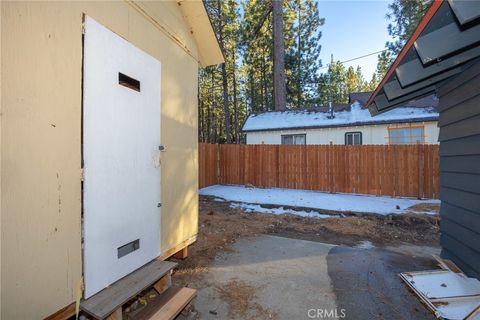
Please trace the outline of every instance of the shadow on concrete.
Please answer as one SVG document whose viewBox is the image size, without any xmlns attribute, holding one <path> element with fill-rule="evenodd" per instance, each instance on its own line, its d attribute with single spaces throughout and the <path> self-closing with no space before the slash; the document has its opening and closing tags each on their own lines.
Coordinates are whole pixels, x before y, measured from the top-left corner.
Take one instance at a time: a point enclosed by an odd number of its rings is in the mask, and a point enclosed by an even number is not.
<svg viewBox="0 0 480 320">
<path fill-rule="evenodd" d="M 424 320 L 437 318 L 418 299 L 401 280 L 398 274 L 407 271 L 416 271 L 437 269 L 434 259 L 422 257 L 414 257 L 380 248 L 373 248 L 365 249 L 352 247 L 338 246 L 331 249 L 327 257 L 328 273 L 330 277 L 337 300 L 337 306 L 346 310 L 346 319 L 386 319 L 390 320 L 399 319 L 411 320 L 415 319 Z"/>
</svg>

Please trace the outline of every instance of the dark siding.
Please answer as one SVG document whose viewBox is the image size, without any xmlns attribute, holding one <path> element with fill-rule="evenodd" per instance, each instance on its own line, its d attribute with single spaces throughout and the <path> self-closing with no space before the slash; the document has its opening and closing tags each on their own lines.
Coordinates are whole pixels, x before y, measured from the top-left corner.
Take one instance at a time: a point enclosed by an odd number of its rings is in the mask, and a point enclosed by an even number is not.
<svg viewBox="0 0 480 320">
<path fill-rule="evenodd" d="M 480 195 L 480 175 L 468 173 L 443 172 L 442 172 L 441 173 L 441 187 L 450 188 L 456 189 L 475 194 Z"/>
<path fill-rule="evenodd" d="M 446 156 L 442 157 L 442 160 L 440 164 L 440 171 L 443 172 L 471 173 L 480 174 L 480 155 L 467 155 L 463 156 Z"/>
<path fill-rule="evenodd" d="M 480 274 L 480 62 L 476 64 L 462 73 L 454 79 L 438 88 L 438 94 L 440 101 L 440 116 L 439 120 L 440 134 L 440 180 L 441 190 L 440 197 L 442 201 L 441 213 L 441 234 L 442 256 L 455 262 L 467 275 L 479 278 Z"/>
</svg>

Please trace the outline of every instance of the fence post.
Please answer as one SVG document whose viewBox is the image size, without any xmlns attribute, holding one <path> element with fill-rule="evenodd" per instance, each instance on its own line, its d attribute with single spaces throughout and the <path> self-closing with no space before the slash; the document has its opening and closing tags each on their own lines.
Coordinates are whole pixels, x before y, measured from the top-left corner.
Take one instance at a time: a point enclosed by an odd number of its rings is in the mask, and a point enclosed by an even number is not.
<svg viewBox="0 0 480 320">
<path fill-rule="evenodd" d="M 216 175 L 216 183 L 219 184 L 220 182 L 221 177 L 220 174 L 220 146 L 219 144 L 215 144 L 215 152 L 216 158 L 215 156 L 216 162 L 215 160 L 216 166 L 216 171 L 215 169 Z"/>
<path fill-rule="evenodd" d="M 419 199 L 424 197 L 424 149 L 423 145 L 418 143 L 417 147 L 418 149 L 418 197 Z"/>
</svg>

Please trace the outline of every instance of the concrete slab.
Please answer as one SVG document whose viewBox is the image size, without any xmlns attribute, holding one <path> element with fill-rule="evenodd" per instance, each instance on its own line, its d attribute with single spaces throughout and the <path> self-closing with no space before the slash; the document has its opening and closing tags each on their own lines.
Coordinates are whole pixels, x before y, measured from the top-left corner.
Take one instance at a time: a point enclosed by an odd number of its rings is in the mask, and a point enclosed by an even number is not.
<svg viewBox="0 0 480 320">
<path fill-rule="evenodd" d="M 436 319 L 434 315 L 425 307 L 400 279 L 399 273 L 409 271 L 433 270 L 437 268 L 435 260 L 430 257 L 423 256 L 426 252 L 421 252 L 421 247 L 416 248 L 412 245 L 394 249 L 395 251 L 372 247 L 354 247 L 338 246 L 332 249 L 327 258 L 329 275 L 332 281 L 338 307 L 346 310 L 347 319 L 400 319 L 419 320 Z M 415 256 L 399 253 L 403 251 L 415 252 Z M 429 250 L 435 252 L 434 247 Z"/>
<path fill-rule="evenodd" d="M 241 239 L 233 245 L 233 252 L 221 254 L 209 268 L 200 285 L 195 285 L 199 292 L 194 304 L 199 313 L 199 319 L 350 319 L 404 319 L 419 320 L 436 319 L 433 315 L 404 284 L 398 275 L 400 272 L 436 269 L 436 261 L 429 255 L 438 252 L 436 248 L 407 245 L 397 247 L 377 248 L 366 240 L 355 247 L 339 246 L 297 239 L 266 235 L 257 237 L 248 239 Z"/>
<path fill-rule="evenodd" d="M 195 303 L 195 307 L 199 312 L 200 319 L 311 319 L 310 315 L 327 312 L 331 315 L 340 315 L 341 310 L 337 310 L 333 288 L 328 274 L 326 257 L 329 251 L 335 246 L 316 242 L 264 235 L 251 239 L 242 239 L 233 245 L 234 252 L 218 257 L 205 276 L 204 280 L 206 284 L 204 288 L 200 288 Z"/>
</svg>

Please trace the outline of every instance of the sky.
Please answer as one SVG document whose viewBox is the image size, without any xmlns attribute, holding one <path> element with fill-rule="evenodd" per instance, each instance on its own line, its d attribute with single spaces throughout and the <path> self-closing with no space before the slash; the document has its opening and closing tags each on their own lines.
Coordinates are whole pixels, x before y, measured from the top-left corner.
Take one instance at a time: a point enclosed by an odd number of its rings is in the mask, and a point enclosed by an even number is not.
<svg viewBox="0 0 480 320">
<path fill-rule="evenodd" d="M 332 53 L 334 56 L 334 60 L 344 61 L 385 49 L 385 43 L 391 39 L 387 31 L 388 22 L 385 18 L 387 11 L 387 6 L 392 1 L 385 1 L 379 0 L 375 1 L 355 0 L 344 1 L 342 0 L 318 0 L 320 17 L 325 18 L 325 24 L 321 27 L 322 35 L 320 42 L 322 46 L 320 57 L 324 68 L 330 61 Z M 375 70 L 377 61 L 377 54 L 371 56 L 343 64 L 347 67 L 360 65 L 364 76 L 366 80 L 370 80 Z M 321 73 L 327 70 L 322 68 Z"/>
</svg>

